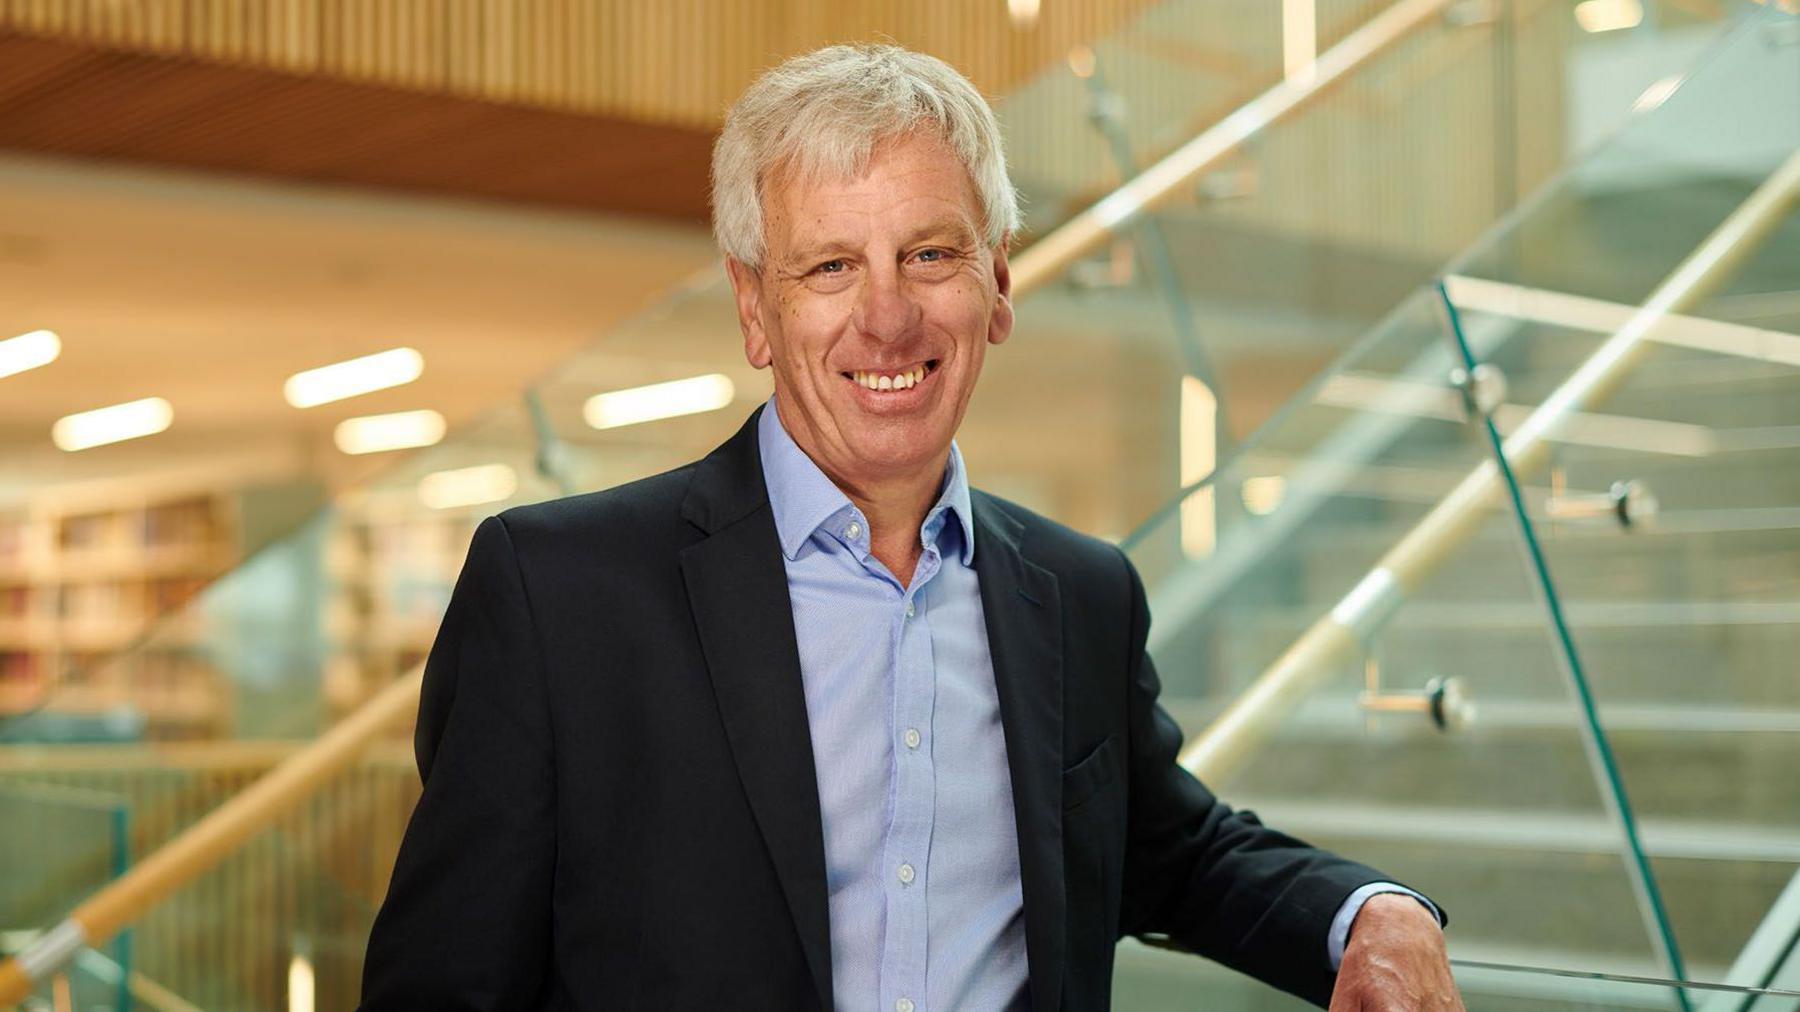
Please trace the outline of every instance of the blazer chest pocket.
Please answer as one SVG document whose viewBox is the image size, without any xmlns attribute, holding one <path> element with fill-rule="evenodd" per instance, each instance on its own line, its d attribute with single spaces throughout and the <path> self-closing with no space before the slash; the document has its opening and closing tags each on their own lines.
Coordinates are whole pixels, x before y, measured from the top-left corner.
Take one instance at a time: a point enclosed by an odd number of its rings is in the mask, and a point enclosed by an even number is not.
<svg viewBox="0 0 1800 1012">
<path fill-rule="evenodd" d="M 1117 777 L 1117 735 L 1109 735 L 1083 758 L 1061 773 L 1063 806 L 1065 812 L 1073 811 L 1088 801 Z"/>
</svg>

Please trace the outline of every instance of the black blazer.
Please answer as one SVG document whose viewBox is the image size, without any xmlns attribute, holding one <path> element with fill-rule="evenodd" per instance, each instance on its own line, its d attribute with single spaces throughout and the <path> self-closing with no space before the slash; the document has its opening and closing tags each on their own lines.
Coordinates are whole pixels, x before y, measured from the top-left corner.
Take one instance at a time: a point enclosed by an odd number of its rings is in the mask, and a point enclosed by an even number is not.
<svg viewBox="0 0 1800 1012">
<path fill-rule="evenodd" d="M 367 947 L 363 1009 L 830 1009 L 832 991 L 827 887 L 815 769 L 782 555 L 766 494 L 753 415 L 737 434 L 697 464 L 614 489 L 504 510 L 479 524 L 427 663 L 415 744 L 424 785 Z M 1032 1009 L 1106 1009 L 1116 940 L 1127 934 L 1165 933 L 1183 946 L 1323 1005 L 1334 982 L 1325 951 L 1329 921 L 1349 892 L 1384 875 L 1295 841 L 1224 805 L 1175 763 L 1181 734 L 1156 701 L 1160 684 L 1144 649 L 1149 618 L 1140 580 L 1120 550 L 977 490 L 973 495 L 976 561 L 1015 798 Z"/>
</svg>

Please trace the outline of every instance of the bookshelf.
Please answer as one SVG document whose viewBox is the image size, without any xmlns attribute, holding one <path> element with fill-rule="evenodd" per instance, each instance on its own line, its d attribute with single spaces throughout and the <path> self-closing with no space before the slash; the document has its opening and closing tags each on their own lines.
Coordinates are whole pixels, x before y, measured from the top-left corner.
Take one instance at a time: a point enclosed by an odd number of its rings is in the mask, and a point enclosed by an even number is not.
<svg viewBox="0 0 1800 1012">
<path fill-rule="evenodd" d="M 318 497 L 311 483 L 271 482 L 231 485 L 224 481 L 162 480 L 141 477 L 34 489 L 0 505 L 0 719 L 38 713 L 94 717 L 130 713 L 141 719 L 144 736 L 156 740 L 211 738 L 229 733 L 233 712 L 232 680 L 207 660 L 208 619 L 194 603 L 202 592 Z"/>
<path fill-rule="evenodd" d="M 331 646 L 324 671 L 324 692 L 332 718 L 344 715 L 428 655 L 477 525 L 504 503 L 435 511 L 421 504 L 412 489 L 380 489 L 344 494 L 337 503 L 337 516 L 326 544 L 324 565 L 328 598 L 325 614 L 326 637 Z"/>
</svg>

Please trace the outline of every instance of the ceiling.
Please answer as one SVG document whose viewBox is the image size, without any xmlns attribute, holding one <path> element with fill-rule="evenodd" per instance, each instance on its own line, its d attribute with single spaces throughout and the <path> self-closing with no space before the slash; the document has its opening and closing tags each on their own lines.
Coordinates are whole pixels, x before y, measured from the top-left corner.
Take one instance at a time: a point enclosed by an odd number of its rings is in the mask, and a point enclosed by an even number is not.
<svg viewBox="0 0 1800 1012">
<path fill-rule="evenodd" d="M 514 209 L 463 202 L 382 196 L 326 186 L 269 185 L 12 156 L 0 163 L 0 337 L 46 327 L 61 335 L 64 353 L 51 365 L 0 380 L 0 482 L 28 485 L 149 470 L 206 455 L 259 454 L 339 478 L 362 466 L 331 449 L 331 428 L 350 415 L 430 407 L 445 413 L 452 426 L 495 404 L 515 398 L 523 385 L 715 262 L 710 238 L 701 228 L 620 216 Z M 296 371 L 402 345 L 424 353 L 425 375 L 409 385 L 303 411 L 288 407 L 281 395 L 283 381 Z M 149 396 L 163 396 L 174 404 L 174 425 L 156 437 L 67 454 L 52 447 L 49 427 L 63 414 Z"/>
<path fill-rule="evenodd" d="M 256 68 L 94 48 L 65 41 L 0 33 L 0 149 L 421 193 L 443 194 L 705 222 L 711 129 L 484 101 L 453 95 Z"/>
</svg>

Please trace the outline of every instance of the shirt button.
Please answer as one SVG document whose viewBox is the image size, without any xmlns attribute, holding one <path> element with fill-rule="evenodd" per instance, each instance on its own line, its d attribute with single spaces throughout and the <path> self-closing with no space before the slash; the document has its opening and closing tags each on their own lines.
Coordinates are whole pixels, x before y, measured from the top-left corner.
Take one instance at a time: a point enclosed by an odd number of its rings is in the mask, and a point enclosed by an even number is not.
<svg viewBox="0 0 1800 1012">
<path fill-rule="evenodd" d="M 895 1006 L 896 1012 L 914 1012 L 915 1008 L 914 1002 L 907 998 L 901 998 L 896 1001 Z"/>
<path fill-rule="evenodd" d="M 845 539 L 854 540 L 859 537 L 861 530 L 860 524 L 856 522 L 851 522 L 846 528 L 844 532 Z"/>
<path fill-rule="evenodd" d="M 915 869 L 908 863 L 903 863 L 898 870 L 898 878 L 902 884 L 911 884 L 915 878 Z"/>
<path fill-rule="evenodd" d="M 905 743 L 908 748 L 914 749 L 918 748 L 922 740 L 920 732 L 915 728 L 909 728 L 905 730 L 903 738 Z"/>
<path fill-rule="evenodd" d="M 906 616 L 909 618 L 914 617 L 915 613 L 915 606 L 914 602 L 909 601 L 906 610 Z"/>
</svg>

